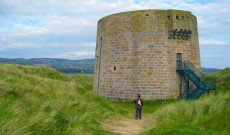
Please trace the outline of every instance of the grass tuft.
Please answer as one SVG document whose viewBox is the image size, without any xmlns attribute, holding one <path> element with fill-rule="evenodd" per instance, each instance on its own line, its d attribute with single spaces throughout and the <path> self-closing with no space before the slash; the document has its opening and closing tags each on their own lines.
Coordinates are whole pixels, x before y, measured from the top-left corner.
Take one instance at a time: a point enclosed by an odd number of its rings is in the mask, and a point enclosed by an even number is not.
<svg viewBox="0 0 230 135">
<path fill-rule="evenodd" d="M 230 131 L 229 120 L 230 122 L 230 108 L 229 103 L 230 95 L 225 93 L 225 95 L 211 96 L 197 100 L 185 101 L 180 101 L 176 103 L 168 105 L 158 110 L 154 113 L 155 117 L 159 123 L 157 127 L 143 134 L 150 135 L 162 135 L 169 134 L 182 135 L 186 134 L 191 135 L 208 135 L 213 134 L 227 135 Z"/>
</svg>

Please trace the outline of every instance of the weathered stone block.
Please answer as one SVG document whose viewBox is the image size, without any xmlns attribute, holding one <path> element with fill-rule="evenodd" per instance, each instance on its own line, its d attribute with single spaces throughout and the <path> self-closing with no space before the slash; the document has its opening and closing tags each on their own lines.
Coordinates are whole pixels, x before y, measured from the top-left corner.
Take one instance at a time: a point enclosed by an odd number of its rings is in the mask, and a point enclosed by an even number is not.
<svg viewBox="0 0 230 135">
<path fill-rule="evenodd" d="M 177 52 L 182 54 L 182 60 L 189 60 L 200 69 L 200 58 L 198 38 L 197 22 L 196 17 L 187 11 L 175 10 L 141 10 L 139 11 L 134 11 L 119 13 L 107 16 L 99 20 L 98 24 L 95 60 L 96 58 L 94 73 L 94 80 L 93 91 L 101 95 L 106 97 L 110 100 L 119 101 L 126 101 L 136 99 L 136 94 L 140 93 L 145 100 L 158 99 L 165 99 L 178 98 L 179 94 L 179 76 L 176 71 Z M 174 39 L 169 39 L 168 37 L 169 31 L 175 29 L 182 29 L 191 30 L 192 34 L 188 40 Z M 184 20 L 176 19 L 176 15 L 180 17 L 184 16 Z"/>
</svg>

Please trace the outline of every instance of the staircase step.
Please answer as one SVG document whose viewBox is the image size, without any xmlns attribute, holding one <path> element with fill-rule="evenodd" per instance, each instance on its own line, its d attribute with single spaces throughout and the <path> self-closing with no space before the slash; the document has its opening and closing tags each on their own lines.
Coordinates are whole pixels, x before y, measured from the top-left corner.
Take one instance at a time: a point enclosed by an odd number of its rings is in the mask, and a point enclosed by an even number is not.
<svg viewBox="0 0 230 135">
<path fill-rule="evenodd" d="M 182 75 L 187 77 L 193 84 L 196 88 L 197 89 L 192 90 L 191 93 L 189 93 L 186 97 L 186 99 L 194 99 L 198 98 L 202 95 L 207 91 L 211 88 L 208 88 L 207 86 L 202 80 L 203 75 L 202 74 L 191 62 L 187 61 L 183 62 L 184 61 L 177 61 L 178 67 L 177 72 Z"/>
</svg>

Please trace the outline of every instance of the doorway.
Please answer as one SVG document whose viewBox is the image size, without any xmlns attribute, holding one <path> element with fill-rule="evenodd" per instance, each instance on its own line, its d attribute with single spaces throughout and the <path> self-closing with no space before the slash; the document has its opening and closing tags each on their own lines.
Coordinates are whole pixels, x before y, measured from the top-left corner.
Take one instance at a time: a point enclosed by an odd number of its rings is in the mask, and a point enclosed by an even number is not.
<svg viewBox="0 0 230 135">
<path fill-rule="evenodd" d="M 177 53 L 176 56 L 176 57 L 177 70 L 180 70 L 182 67 L 182 54 L 181 53 Z"/>
<path fill-rule="evenodd" d="M 176 55 L 177 61 L 181 61 L 182 59 L 182 54 L 181 53 L 177 53 L 177 57 Z"/>
</svg>

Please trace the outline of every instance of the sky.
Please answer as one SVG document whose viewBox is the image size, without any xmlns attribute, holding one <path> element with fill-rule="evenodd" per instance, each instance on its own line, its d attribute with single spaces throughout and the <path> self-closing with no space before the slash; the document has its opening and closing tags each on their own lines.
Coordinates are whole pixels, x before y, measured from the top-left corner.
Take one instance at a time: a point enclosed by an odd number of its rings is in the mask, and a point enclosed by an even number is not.
<svg viewBox="0 0 230 135">
<path fill-rule="evenodd" d="M 199 34 L 199 38 L 201 62 L 201 67 L 214 68 L 221 68 L 230 67 L 230 0 L 0 0 L 0 58 L 60 58 L 76 60 L 77 59 L 90 59 L 95 57 L 96 38 L 97 24 L 98 20 L 108 15 L 120 12 L 145 9 L 174 9 L 190 11 L 193 15 L 197 16 Z"/>
</svg>

